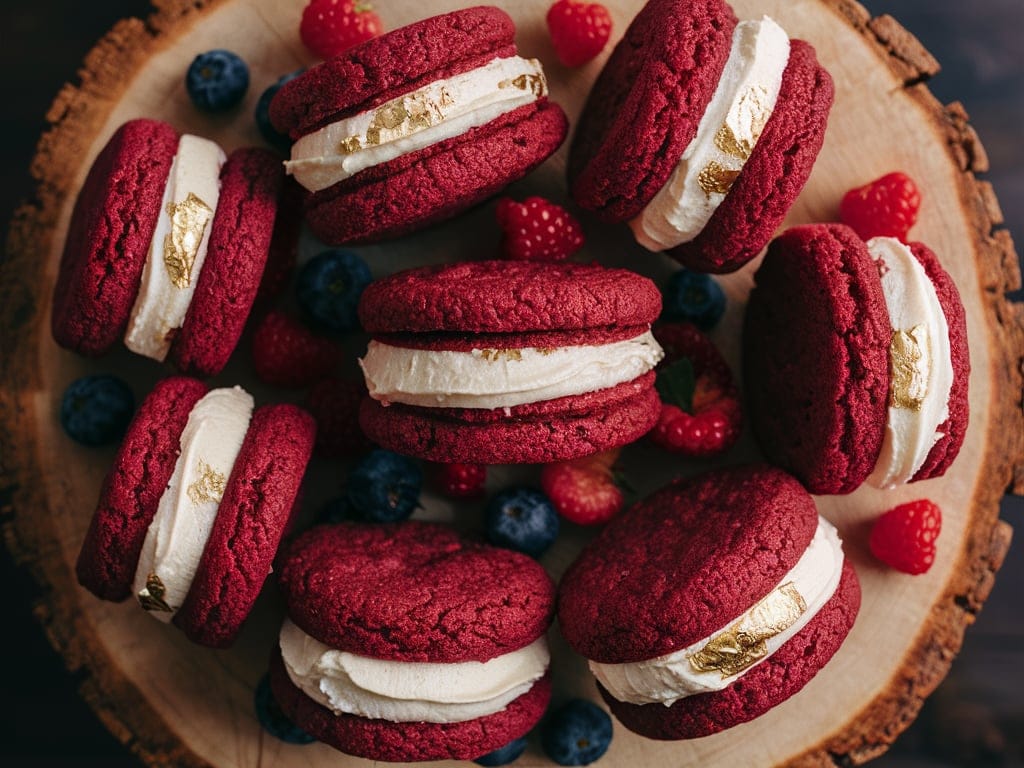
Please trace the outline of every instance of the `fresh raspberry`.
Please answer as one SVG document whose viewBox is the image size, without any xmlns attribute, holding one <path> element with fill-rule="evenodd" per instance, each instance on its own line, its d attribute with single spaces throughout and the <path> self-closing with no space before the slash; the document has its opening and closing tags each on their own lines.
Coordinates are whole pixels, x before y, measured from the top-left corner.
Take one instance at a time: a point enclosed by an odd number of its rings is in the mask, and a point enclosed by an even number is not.
<svg viewBox="0 0 1024 768">
<path fill-rule="evenodd" d="M 252 351 L 256 374 L 260 380 L 268 384 L 286 388 L 302 388 L 328 375 L 340 360 L 340 350 L 332 341 L 315 335 L 297 320 L 281 311 L 272 311 L 267 314 L 255 329 L 252 339 Z"/>
<path fill-rule="evenodd" d="M 487 465 L 464 463 L 453 463 L 451 464 L 437 464 L 434 474 L 434 483 L 438 491 L 447 496 L 457 498 L 471 498 L 483 496 L 487 475 Z"/>
<path fill-rule="evenodd" d="M 581 65 L 597 56 L 608 42 L 611 33 L 612 23 L 611 17 L 606 7 L 597 3 L 584 3 L 577 0 L 559 0 L 550 7 L 546 18 L 549 31 L 556 54 L 564 66 L 573 67 Z"/>
<path fill-rule="evenodd" d="M 861 187 L 852 189 L 845 194 L 840 204 L 839 212 L 840 220 L 854 229 L 863 240 L 880 236 L 893 237 L 905 241 L 910 230 L 916 222 L 921 200 L 920 194 L 914 182 L 906 175 L 900 172 L 892 172 Z"/>
<path fill-rule="evenodd" d="M 499 225 L 503 231 L 502 245 L 503 257 L 513 260 L 556 261 L 566 259 L 581 248 L 584 242 L 582 229 L 578 221 L 565 209 L 541 197 L 533 196 L 520 203 L 506 197 L 498 201 L 496 214 Z"/>
<path fill-rule="evenodd" d="M 368 451 L 371 447 L 369 441 L 363 434 L 358 424 L 358 412 L 360 404 L 366 394 L 366 387 L 362 380 L 331 377 L 317 382 L 307 394 L 304 405 L 314 418 L 317 424 L 315 447 L 317 454 L 327 458 L 356 455 Z"/>
<path fill-rule="evenodd" d="M 715 456 L 731 448 L 739 438 L 742 425 L 742 409 L 730 369 L 711 339 L 690 322 L 664 324 L 655 328 L 655 336 L 666 352 L 666 357 L 659 366 L 658 389 L 662 399 L 662 407 L 658 422 L 650 434 L 656 444 L 670 451 L 694 458 L 705 458 Z"/>
<path fill-rule="evenodd" d="M 311 0 L 303 12 L 299 30 L 302 41 L 313 54 L 325 60 L 338 55 L 360 43 L 380 35 L 384 26 L 370 3 L 359 0 Z"/>
<path fill-rule="evenodd" d="M 619 454 L 619 448 L 596 455 L 574 460 L 548 464 L 543 467 L 540 480 L 542 489 L 551 500 L 557 511 L 567 520 L 582 525 L 596 525 L 605 523 L 620 511 L 623 505 L 623 493 L 616 484 L 612 467 Z"/>
<path fill-rule="evenodd" d="M 897 570 L 910 574 L 919 574 L 927 572 L 934 562 L 936 551 L 936 542 L 941 530 L 941 509 L 930 500 L 922 499 L 899 505 L 883 514 L 874 524 L 870 533 L 869 546 L 875 557 Z"/>
</svg>

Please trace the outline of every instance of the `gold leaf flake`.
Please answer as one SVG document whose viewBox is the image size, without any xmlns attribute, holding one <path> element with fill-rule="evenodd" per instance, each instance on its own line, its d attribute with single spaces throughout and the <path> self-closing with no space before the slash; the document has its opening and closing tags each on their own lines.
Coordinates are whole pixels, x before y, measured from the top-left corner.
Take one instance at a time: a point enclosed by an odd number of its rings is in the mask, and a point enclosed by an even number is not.
<svg viewBox="0 0 1024 768">
<path fill-rule="evenodd" d="M 534 349 L 543 356 L 547 356 L 554 353 L 557 349 L 553 347 L 539 347 Z"/>
<path fill-rule="evenodd" d="M 481 349 L 480 356 L 485 360 L 492 362 L 502 359 L 514 361 L 521 361 L 522 357 L 521 349 Z"/>
<path fill-rule="evenodd" d="M 352 154 L 358 151 L 362 148 L 362 142 L 358 136 L 349 136 L 338 143 L 338 153 L 342 155 L 347 155 Z"/>
<path fill-rule="evenodd" d="M 930 342 L 927 329 L 924 325 L 918 325 L 908 331 L 897 329 L 893 331 L 890 347 L 890 372 L 891 376 L 890 403 L 891 407 L 916 411 L 920 411 L 928 392 L 928 384 L 926 373 L 920 364 L 924 358 Z"/>
<path fill-rule="evenodd" d="M 226 487 L 226 478 L 224 474 L 215 470 L 205 462 L 200 459 L 198 470 L 199 478 L 188 487 L 187 494 L 194 505 L 206 502 L 220 502 Z"/>
<path fill-rule="evenodd" d="M 717 671 L 725 678 L 739 674 L 767 655 L 767 641 L 783 632 L 794 624 L 807 609 L 806 603 L 791 581 L 774 590 L 756 604 L 731 626 L 708 641 L 701 650 L 695 652 L 688 657 L 691 667 L 698 673 Z"/>
<path fill-rule="evenodd" d="M 173 612 L 173 610 L 165 600 L 166 589 L 160 578 L 154 573 L 150 573 L 147 578 L 145 587 L 138 593 L 137 597 L 142 608 L 148 611 Z"/>
<path fill-rule="evenodd" d="M 165 236 L 163 258 L 169 278 L 174 286 L 180 289 L 189 287 L 196 258 L 206 228 L 213 215 L 213 209 L 192 192 L 180 203 L 168 203 L 167 210 L 171 220 L 171 231 Z"/>
<path fill-rule="evenodd" d="M 741 171 L 725 168 L 715 161 L 711 161 L 700 173 L 698 177 L 698 184 L 708 197 L 714 194 L 727 194 Z"/>
<path fill-rule="evenodd" d="M 536 73 L 523 73 L 514 78 L 507 79 L 499 82 L 499 88 L 514 88 L 531 93 L 537 97 L 543 97 L 547 92 L 547 87 L 546 80 L 542 74 Z"/>
<path fill-rule="evenodd" d="M 729 125 L 725 124 L 719 130 L 715 137 L 715 145 L 721 151 L 742 161 L 746 161 L 752 153 L 753 149 L 753 143 L 746 139 L 739 139 Z"/>
</svg>

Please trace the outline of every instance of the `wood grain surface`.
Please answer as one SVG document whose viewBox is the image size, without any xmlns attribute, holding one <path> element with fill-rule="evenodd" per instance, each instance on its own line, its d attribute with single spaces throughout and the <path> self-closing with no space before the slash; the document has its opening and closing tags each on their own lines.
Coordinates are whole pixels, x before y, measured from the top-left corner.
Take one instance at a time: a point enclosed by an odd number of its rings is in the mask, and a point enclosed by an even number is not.
<svg viewBox="0 0 1024 768">
<path fill-rule="evenodd" d="M 1024 582 L 1024 567 L 1011 555 L 977 624 L 967 632 L 966 644 L 947 681 L 929 701 L 921 718 L 876 765 L 906 766 L 992 764 L 1017 765 L 1021 760 L 1024 700 L 1020 668 L 1024 622 L 1016 609 L 1016 596 Z M 986 146 L 994 170 L 986 176 L 995 187 L 1011 230 L 1020 231 L 1024 200 L 1024 163 L 1017 126 L 1024 111 L 1024 68 L 1016 35 L 1024 21 L 1020 0 L 987 0 L 979 6 L 914 0 L 867 3 L 871 11 L 891 13 L 918 36 L 946 68 L 929 83 L 941 102 L 963 101 Z M 104 731 L 76 696 L 75 685 L 29 616 L 34 583 L 24 572 L 13 568 L 4 552 L 3 570 L 11 615 L 13 663 L 2 681 L 5 700 L 14 704 L 0 726 L 0 765 L 138 765 L 134 758 Z M 32 192 L 26 168 L 35 139 L 43 128 L 42 116 L 61 82 L 71 76 L 85 52 L 118 17 L 146 13 L 145 3 L 122 1 L 89 5 L 58 0 L 42 0 L 31 4 L 3 4 L 0 28 L 5 29 L 3 75 L 10 106 L 4 111 L 4 171 L 7 183 L 2 186 L 3 220 L 7 222 L 16 202 Z M 1022 510 L 1019 500 L 1004 503 L 1004 514 L 1014 523 Z"/>
</svg>

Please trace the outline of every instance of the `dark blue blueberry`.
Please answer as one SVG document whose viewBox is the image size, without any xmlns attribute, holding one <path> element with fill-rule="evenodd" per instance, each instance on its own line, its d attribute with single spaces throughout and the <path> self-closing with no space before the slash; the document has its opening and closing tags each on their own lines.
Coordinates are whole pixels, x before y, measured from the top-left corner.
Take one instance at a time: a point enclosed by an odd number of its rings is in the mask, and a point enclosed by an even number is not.
<svg viewBox="0 0 1024 768">
<path fill-rule="evenodd" d="M 361 519 L 372 522 L 393 522 L 407 519 L 418 505 L 423 482 L 422 468 L 413 459 L 384 449 L 375 449 L 354 467 L 348 479 L 347 498 L 353 509 Z"/>
<path fill-rule="evenodd" d="M 716 325 L 724 313 L 726 302 L 725 294 L 717 282 L 710 276 L 702 273 L 681 269 L 672 275 L 663 291 L 663 319 L 670 321 L 690 321 L 703 330 L 709 330 Z"/>
<path fill-rule="evenodd" d="M 191 64 L 186 74 L 185 82 L 187 91 L 194 104 L 200 109 L 209 112 L 218 112 L 225 111 L 237 105 L 244 97 L 249 85 L 249 69 L 245 62 L 236 54 L 228 50 L 216 49 L 198 55 Z"/>
<path fill-rule="evenodd" d="M 272 693 L 268 674 L 264 675 L 256 687 L 254 697 L 254 708 L 261 727 L 277 739 L 288 743 L 301 745 L 312 743 L 315 739 L 297 726 L 284 714 Z"/>
<path fill-rule="evenodd" d="M 474 762 L 480 765 L 489 767 L 506 765 L 518 759 L 526 749 L 528 743 L 526 737 L 521 737 L 512 741 L 500 748 L 478 758 Z"/>
<path fill-rule="evenodd" d="M 93 446 L 115 442 L 123 437 L 134 413 L 135 402 L 133 393 L 125 382 L 113 375 L 88 375 L 75 380 L 66 389 L 61 402 L 60 417 L 62 425 L 69 436 L 81 444 Z"/>
<path fill-rule="evenodd" d="M 599 759 L 607 750 L 612 740 L 612 723 L 608 714 L 594 703 L 580 699 L 573 699 L 549 716 L 542 728 L 541 740 L 544 751 L 552 760 L 561 765 L 587 765 Z"/>
<path fill-rule="evenodd" d="M 288 154 L 292 143 L 291 138 L 286 134 L 278 132 L 271 123 L 269 117 L 269 106 L 271 101 L 281 87 L 286 83 L 301 74 L 304 70 L 300 69 L 293 72 L 286 74 L 264 90 L 259 99 L 256 106 L 254 116 L 256 124 L 265 141 L 283 153 Z"/>
<path fill-rule="evenodd" d="M 363 259 L 354 253 L 346 250 L 328 250 L 322 252 L 302 266 L 297 278 L 296 292 L 299 303 L 307 317 L 315 324 L 329 331 L 344 332 L 358 327 L 356 308 L 361 295 L 372 279 L 369 268 Z"/>
<path fill-rule="evenodd" d="M 559 518 L 552 503 L 544 493 L 533 488 L 521 487 L 508 489 L 497 494 L 488 502 L 485 512 L 486 536 L 491 543 L 520 551 L 535 557 L 544 552 L 556 539 L 559 531 Z"/>
</svg>

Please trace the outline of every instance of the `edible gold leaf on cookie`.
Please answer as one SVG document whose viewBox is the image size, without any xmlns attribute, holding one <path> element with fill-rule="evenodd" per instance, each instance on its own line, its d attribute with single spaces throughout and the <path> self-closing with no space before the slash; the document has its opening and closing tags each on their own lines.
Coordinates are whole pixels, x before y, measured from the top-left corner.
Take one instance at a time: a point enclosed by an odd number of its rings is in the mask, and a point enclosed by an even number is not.
<svg viewBox="0 0 1024 768">
<path fill-rule="evenodd" d="M 226 478 L 224 474 L 215 470 L 205 462 L 200 460 L 198 470 L 199 478 L 187 488 L 187 494 L 194 504 L 198 504 L 206 502 L 221 502 L 226 486 Z"/>
<path fill-rule="evenodd" d="M 206 228 L 213 215 L 213 209 L 194 193 L 190 193 L 185 199 L 178 203 L 168 203 L 167 210 L 171 220 L 171 230 L 164 239 L 163 259 L 170 280 L 175 287 L 182 289 L 189 287 L 196 258 Z"/>
<path fill-rule="evenodd" d="M 767 655 L 767 641 L 783 632 L 794 624 L 807 609 L 806 603 L 792 582 L 787 582 L 771 592 L 728 628 L 708 641 L 702 649 L 688 656 L 691 667 L 698 673 L 718 671 L 723 679 L 740 673 Z"/>
<path fill-rule="evenodd" d="M 485 361 L 492 362 L 502 359 L 514 361 L 522 361 L 522 352 L 518 349 L 480 349 L 479 354 Z"/>
<path fill-rule="evenodd" d="M 741 138 L 728 122 L 722 125 L 715 137 L 715 146 L 723 153 L 744 162 L 749 159 L 758 140 L 763 132 L 770 114 L 767 104 L 767 92 L 763 86 L 755 86 L 748 89 L 739 100 L 736 112 L 736 122 L 740 125 L 750 126 L 746 136 Z"/>
<path fill-rule="evenodd" d="M 362 142 L 358 136 L 349 136 L 338 143 L 338 154 L 345 155 L 353 154 L 362 148 Z"/>
<path fill-rule="evenodd" d="M 436 99 L 431 97 L 429 92 L 421 91 L 400 97 L 379 107 L 374 114 L 366 135 L 366 146 L 375 146 L 409 136 L 416 132 L 437 124 L 445 117 L 444 108 L 452 105 L 455 101 L 446 88 L 442 88 Z"/>
<path fill-rule="evenodd" d="M 740 175 L 740 171 L 725 168 L 716 161 L 711 161 L 700 173 L 698 177 L 698 184 L 708 197 L 714 194 L 724 195 L 728 193 L 736 179 Z"/>
<path fill-rule="evenodd" d="M 144 610 L 149 611 L 172 612 L 173 610 L 165 600 L 166 589 L 160 578 L 154 573 L 150 573 L 147 578 L 145 587 L 137 595 L 140 605 Z"/>
<path fill-rule="evenodd" d="M 927 329 L 924 325 L 918 325 L 909 330 L 893 329 L 890 347 L 890 372 L 891 376 L 890 407 L 916 411 L 920 411 L 928 392 L 927 372 L 922 370 L 921 362 L 929 348 L 930 341 Z"/>
<path fill-rule="evenodd" d="M 542 74 L 536 73 L 525 73 L 513 78 L 504 80 L 499 83 L 499 88 L 515 88 L 523 91 L 532 93 L 535 97 L 541 97 L 547 94 L 547 85 L 546 80 Z"/>
</svg>

